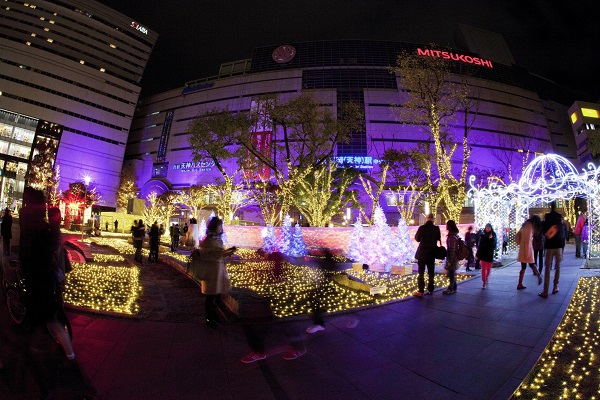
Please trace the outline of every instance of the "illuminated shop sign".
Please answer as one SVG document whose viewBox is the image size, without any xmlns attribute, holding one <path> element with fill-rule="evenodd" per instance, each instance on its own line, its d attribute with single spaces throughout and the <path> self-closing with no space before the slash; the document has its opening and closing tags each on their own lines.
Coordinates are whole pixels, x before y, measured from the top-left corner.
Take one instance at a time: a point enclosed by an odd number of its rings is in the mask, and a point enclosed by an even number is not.
<svg viewBox="0 0 600 400">
<path fill-rule="evenodd" d="M 368 168 L 373 168 L 373 164 L 377 164 L 381 161 L 370 156 L 339 156 L 334 158 L 338 164 L 343 165 L 351 166 L 351 167 L 363 169 Z"/>
<path fill-rule="evenodd" d="M 148 33 L 148 29 L 134 21 L 132 21 L 130 26 L 135 29 L 147 35 Z"/>
<path fill-rule="evenodd" d="M 454 53 L 447 51 L 428 49 L 423 49 L 417 48 L 417 54 L 421 56 L 425 56 L 434 57 L 453 60 L 475 65 L 483 66 L 493 68 L 492 60 L 485 60 L 480 58 L 467 55 Z"/>
<path fill-rule="evenodd" d="M 174 164 L 173 167 L 174 170 L 178 170 L 182 172 L 202 172 L 211 171 L 213 166 L 215 166 L 214 161 L 210 160 L 204 160 L 197 162 L 183 162 L 178 164 Z"/>
</svg>

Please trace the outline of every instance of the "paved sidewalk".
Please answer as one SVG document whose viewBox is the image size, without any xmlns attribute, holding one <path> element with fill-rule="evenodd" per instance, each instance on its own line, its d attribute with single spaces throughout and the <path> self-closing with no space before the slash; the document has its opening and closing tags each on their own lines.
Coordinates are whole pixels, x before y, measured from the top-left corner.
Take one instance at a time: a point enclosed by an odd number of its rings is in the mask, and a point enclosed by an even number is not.
<svg viewBox="0 0 600 400">
<path fill-rule="evenodd" d="M 276 328 L 284 327 L 287 337 L 295 332 L 306 340 L 307 354 L 293 361 L 283 360 L 281 352 L 274 351 L 266 360 L 250 364 L 242 364 L 239 359 L 250 351 L 240 326 L 220 324 L 215 331 L 198 322 L 180 323 L 111 318 L 71 313 L 75 350 L 81 366 L 105 399 L 399 399 L 432 398 L 453 400 L 472 399 L 508 399 L 535 364 L 563 316 L 579 277 L 597 275 L 600 270 L 581 270 L 584 260 L 574 258 L 574 246 L 566 247 L 561 275 L 560 292 L 545 299 L 538 297 L 537 279 L 528 270 L 525 282 L 527 290 L 516 291 L 520 265 L 515 264 L 492 270 L 488 289 L 482 289 L 479 276 L 460 284 L 456 295 L 444 296 L 438 290 L 433 296 L 403 301 L 327 318 L 327 330 L 311 335 L 303 333 L 310 320 L 301 320 L 280 324 Z M 268 342 L 273 349 L 285 342 L 274 331 Z M 356 319 L 360 322 L 354 329 L 347 326 Z M 0 384 L 0 398 L 5 393 Z"/>
</svg>

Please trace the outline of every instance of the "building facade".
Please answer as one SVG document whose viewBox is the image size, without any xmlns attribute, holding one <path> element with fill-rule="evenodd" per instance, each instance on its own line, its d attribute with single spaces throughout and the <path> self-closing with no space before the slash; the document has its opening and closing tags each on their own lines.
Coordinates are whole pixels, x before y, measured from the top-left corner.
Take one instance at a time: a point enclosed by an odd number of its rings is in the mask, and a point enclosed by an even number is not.
<svg viewBox="0 0 600 400">
<path fill-rule="evenodd" d="M 65 190 L 69 184 L 88 176 L 101 195 L 103 205 L 116 207 L 116 192 L 130 127 L 141 89 L 140 81 L 158 34 L 139 23 L 93 0 L 36 0 L 32 2 L 5 0 L 0 9 L 0 172 L 2 176 L 0 202 L 2 206 L 14 207 L 20 201 L 25 183 L 28 165 L 39 141 L 50 141 L 57 149 L 55 164 L 60 166 L 60 189 Z"/>
<path fill-rule="evenodd" d="M 135 164 L 143 197 L 153 191 L 179 190 L 191 185 L 213 183 L 220 175 L 209 159 L 194 162 L 188 141 L 187 128 L 196 116 L 210 109 L 228 109 L 232 111 L 247 111 L 252 109 L 261 96 L 276 95 L 283 101 L 304 92 L 310 92 L 318 98 L 323 107 L 329 107 L 334 114 L 340 103 L 352 101 L 360 105 L 365 117 L 364 129 L 354 132 L 349 144 L 338 144 L 336 151 L 337 160 L 365 168 L 377 168 L 377 161 L 388 148 L 410 149 L 430 139 L 421 126 L 399 121 L 392 108 L 401 104 L 404 95 L 401 76 L 390 72 L 390 66 L 396 65 L 397 55 L 403 52 L 424 57 L 439 57 L 451 60 L 451 70 L 458 78 L 467 69 L 470 94 L 477 103 L 477 114 L 468 137 L 472 153 L 469 162 L 471 169 L 500 171 L 508 181 L 509 172 L 517 179 L 525 157 L 539 153 L 554 152 L 576 161 L 575 145 L 568 121 L 567 108 L 560 100 L 537 93 L 537 79 L 526 70 L 511 63 L 512 56 L 507 55 L 507 46 L 498 46 L 498 36 L 493 37 L 494 48 L 501 48 L 501 53 L 487 52 L 485 57 L 464 47 L 471 42 L 483 47 L 485 36 L 478 35 L 476 39 L 466 34 L 461 48 L 441 52 L 422 45 L 397 42 L 349 40 L 294 43 L 257 48 L 249 59 L 222 64 L 219 75 L 187 83 L 182 87 L 141 99 L 134 118 L 124 162 Z M 458 121 L 451 129 L 459 149 L 454 155 L 455 167 L 460 168 L 463 126 Z M 282 133 L 276 129 L 269 140 L 275 143 L 281 139 Z M 233 162 L 229 166 L 231 172 L 237 166 Z M 460 113 L 455 120 L 461 121 Z"/>
<path fill-rule="evenodd" d="M 589 140 L 593 137 L 597 137 L 600 132 L 600 104 L 577 101 L 570 107 L 568 111 L 577 148 L 577 153 L 579 165 L 583 167 L 590 162 L 597 162 L 599 157 L 593 157 L 588 147 Z"/>
</svg>

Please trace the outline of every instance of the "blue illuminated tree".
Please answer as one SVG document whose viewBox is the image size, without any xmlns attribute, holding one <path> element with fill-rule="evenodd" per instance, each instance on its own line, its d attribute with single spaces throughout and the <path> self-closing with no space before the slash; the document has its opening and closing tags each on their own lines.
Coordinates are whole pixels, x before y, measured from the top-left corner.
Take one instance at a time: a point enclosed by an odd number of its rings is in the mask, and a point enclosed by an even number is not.
<svg viewBox="0 0 600 400">
<path fill-rule="evenodd" d="M 278 239 L 277 245 L 278 251 L 284 254 L 288 254 L 289 252 L 290 246 L 292 242 L 292 235 L 293 235 L 291 222 L 291 218 L 289 215 L 285 215 Z"/>
<path fill-rule="evenodd" d="M 263 244 L 262 248 L 265 253 L 269 254 L 277 251 L 277 247 L 276 240 L 274 232 L 274 228 L 272 224 L 268 224 L 263 230 Z"/>
<path fill-rule="evenodd" d="M 306 247 L 305 242 L 303 238 L 302 231 L 300 225 L 296 223 L 291 243 L 289 250 L 287 254 L 293 257 L 302 257 L 306 255 Z"/>
</svg>

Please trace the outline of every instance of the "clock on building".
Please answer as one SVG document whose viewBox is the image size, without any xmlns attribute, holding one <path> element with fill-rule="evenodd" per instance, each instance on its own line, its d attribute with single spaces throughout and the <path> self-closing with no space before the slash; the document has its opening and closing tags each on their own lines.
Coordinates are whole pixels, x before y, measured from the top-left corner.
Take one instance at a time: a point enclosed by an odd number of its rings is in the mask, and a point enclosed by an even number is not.
<svg viewBox="0 0 600 400">
<path fill-rule="evenodd" d="M 289 45 L 283 45 L 278 47 L 273 51 L 272 56 L 273 60 L 278 63 L 286 63 L 292 60 L 296 54 L 296 50 L 293 46 Z"/>
</svg>

